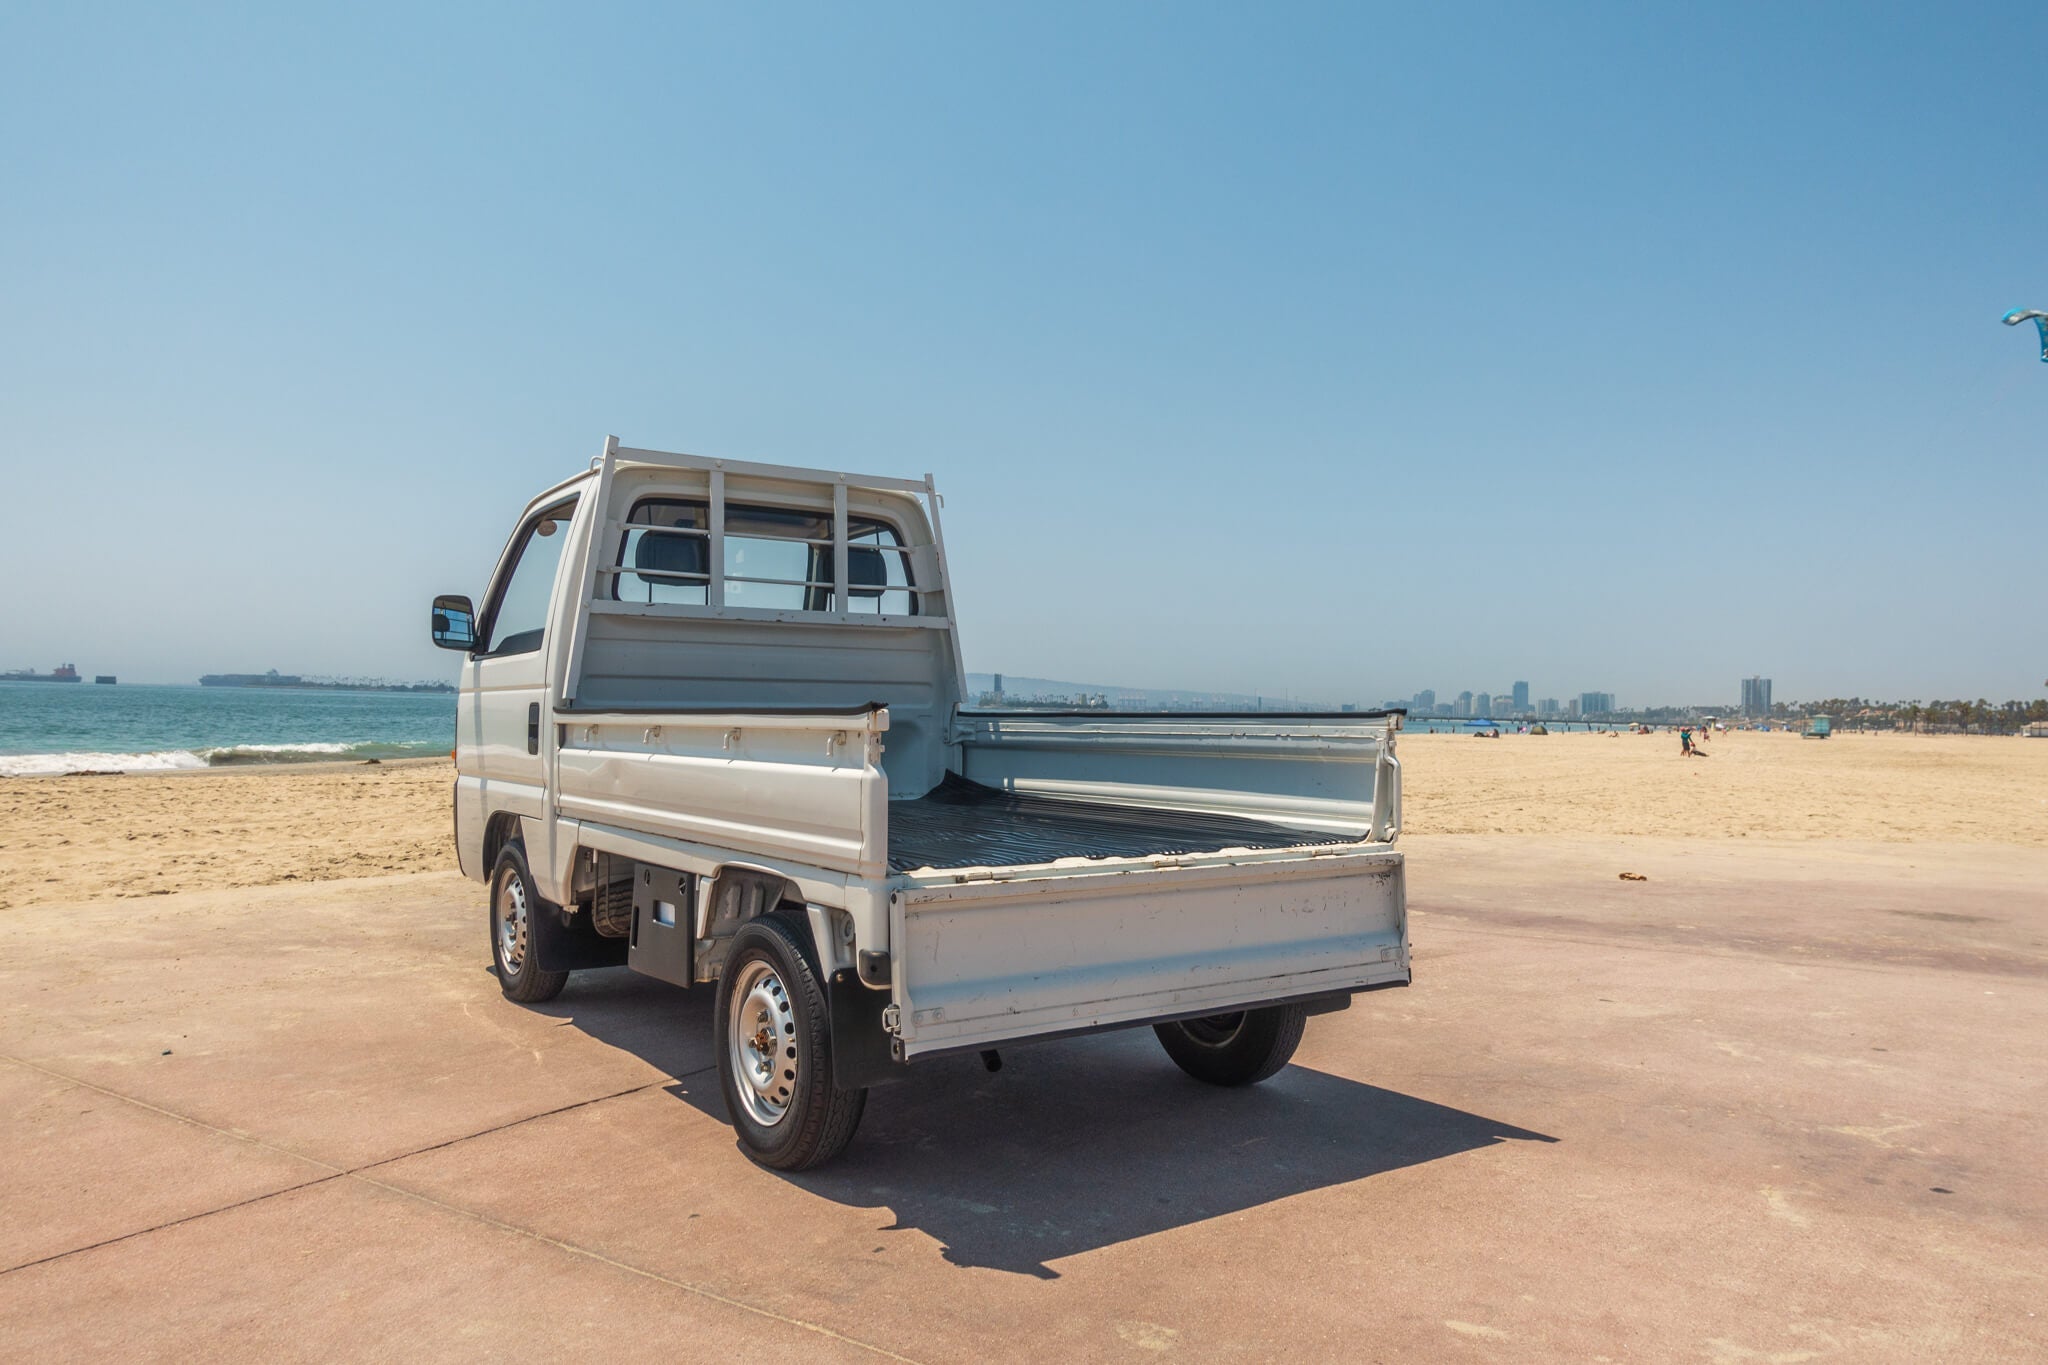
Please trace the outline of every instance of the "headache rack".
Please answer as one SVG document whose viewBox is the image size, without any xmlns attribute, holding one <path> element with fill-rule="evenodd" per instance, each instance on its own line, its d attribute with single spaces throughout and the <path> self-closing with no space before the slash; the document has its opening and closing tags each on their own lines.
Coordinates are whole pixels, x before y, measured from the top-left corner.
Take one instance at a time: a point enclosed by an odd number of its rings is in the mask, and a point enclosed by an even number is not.
<svg viewBox="0 0 2048 1365">
<path fill-rule="evenodd" d="M 956 675 L 964 678 L 957 635 L 944 605 L 948 588 L 938 492 L 929 473 L 921 481 L 713 458 L 624 446 L 610 435 L 591 467 L 596 473 L 592 529 L 583 547 L 576 613 L 562 676 L 570 689 L 580 680 L 591 615 L 656 615 L 743 620 L 785 620 L 948 630 Z M 701 473 L 707 486 L 703 495 L 656 495 L 650 500 L 702 513 L 690 522 L 664 525 L 612 506 L 615 475 L 621 464 Z M 921 576 L 912 569 L 917 547 L 899 540 L 886 524 L 849 511 L 849 489 L 894 492 L 922 499 L 932 538 L 930 570 Z M 727 545 L 735 513 L 741 520 L 737 538 L 763 547 L 802 546 L 805 565 L 799 573 L 734 572 Z M 798 486 L 810 495 L 805 507 L 778 506 L 776 496 L 747 492 L 728 500 L 727 478 Z M 768 606 L 748 603 L 778 589 L 796 591 L 801 603 Z M 630 563 L 624 551 L 630 537 L 662 542 Z M 670 589 L 675 594 L 655 601 L 657 587 Z"/>
</svg>

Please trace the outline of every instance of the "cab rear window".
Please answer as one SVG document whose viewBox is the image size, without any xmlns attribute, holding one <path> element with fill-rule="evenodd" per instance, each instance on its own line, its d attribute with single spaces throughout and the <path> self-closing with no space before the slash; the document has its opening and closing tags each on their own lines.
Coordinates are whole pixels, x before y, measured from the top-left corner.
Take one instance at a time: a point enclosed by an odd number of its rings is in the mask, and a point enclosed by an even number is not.
<svg viewBox="0 0 2048 1365">
<path fill-rule="evenodd" d="M 830 611 L 833 607 L 834 567 L 832 516 L 815 511 L 728 502 L 725 511 L 722 575 L 725 605 L 780 610 Z M 708 605 L 712 579 L 709 504 L 702 499 L 646 498 L 634 504 L 621 539 L 611 593 L 616 601 Z M 873 518 L 848 517 L 848 611 L 861 614 L 910 615 L 918 611 L 908 551 L 894 525 Z"/>
</svg>

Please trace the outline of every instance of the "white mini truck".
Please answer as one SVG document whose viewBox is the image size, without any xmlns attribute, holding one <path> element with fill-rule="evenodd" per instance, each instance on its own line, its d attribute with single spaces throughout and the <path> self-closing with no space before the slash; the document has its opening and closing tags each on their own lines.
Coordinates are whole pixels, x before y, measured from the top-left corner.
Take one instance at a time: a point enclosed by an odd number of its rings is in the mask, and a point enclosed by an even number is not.
<svg viewBox="0 0 2048 1365">
<path fill-rule="evenodd" d="M 1257 1083 L 1286 1065 L 1310 1015 L 1347 1008 L 1354 993 L 1410 983 L 1394 713 L 1241 714 L 970 708 L 933 484 L 621 448 L 612 438 L 589 469 L 532 500 L 500 557 L 480 611 L 462 596 L 434 600 L 434 643 L 462 651 L 453 824 L 461 868 L 489 885 L 490 946 L 505 995 L 520 1003 L 550 1000 L 575 970 L 623 965 L 686 989 L 711 989 L 722 1094 L 744 1149 L 760 1164 L 792 1171 L 828 1160 L 850 1141 L 870 1086 L 911 1075 L 921 1060 L 1033 1041 L 1148 1024 L 1183 1071 L 1219 1086 Z"/>
</svg>

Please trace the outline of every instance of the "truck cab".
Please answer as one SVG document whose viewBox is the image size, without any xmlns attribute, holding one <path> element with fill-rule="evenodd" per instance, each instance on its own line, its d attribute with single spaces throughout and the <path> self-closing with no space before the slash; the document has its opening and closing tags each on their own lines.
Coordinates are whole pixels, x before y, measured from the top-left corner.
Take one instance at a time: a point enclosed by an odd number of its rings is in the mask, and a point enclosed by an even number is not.
<svg viewBox="0 0 2048 1365">
<path fill-rule="evenodd" d="M 453 824 L 462 871 L 487 885 L 491 954 L 506 996 L 525 1003 L 553 998 L 575 972 L 622 965 L 690 990 L 712 990 L 721 1087 L 744 1150 L 763 1165 L 796 1170 L 830 1159 L 852 1138 L 868 1087 L 914 1077 L 918 1061 L 1092 1031 L 1149 1025 L 1184 1071 L 1220 1085 L 1253 1084 L 1285 1066 L 1310 1015 L 1346 1007 L 1357 991 L 1407 985 L 1410 970 L 1399 825 L 1398 713 L 1286 714 L 970 708 L 934 483 L 623 448 L 614 437 L 588 469 L 534 498 L 515 526 L 480 602 L 444 595 L 433 602 L 434 642 L 461 653 Z"/>
</svg>

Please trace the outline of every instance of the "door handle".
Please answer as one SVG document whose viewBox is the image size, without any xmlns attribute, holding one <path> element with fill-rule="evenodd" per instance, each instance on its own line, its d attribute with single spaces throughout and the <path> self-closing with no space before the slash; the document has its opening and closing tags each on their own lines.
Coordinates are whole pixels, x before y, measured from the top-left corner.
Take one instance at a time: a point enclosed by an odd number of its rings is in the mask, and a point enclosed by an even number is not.
<svg viewBox="0 0 2048 1365">
<path fill-rule="evenodd" d="M 527 722 L 527 747 L 529 755 L 537 755 L 540 750 L 540 706 L 538 702 L 529 704 Z"/>
</svg>

